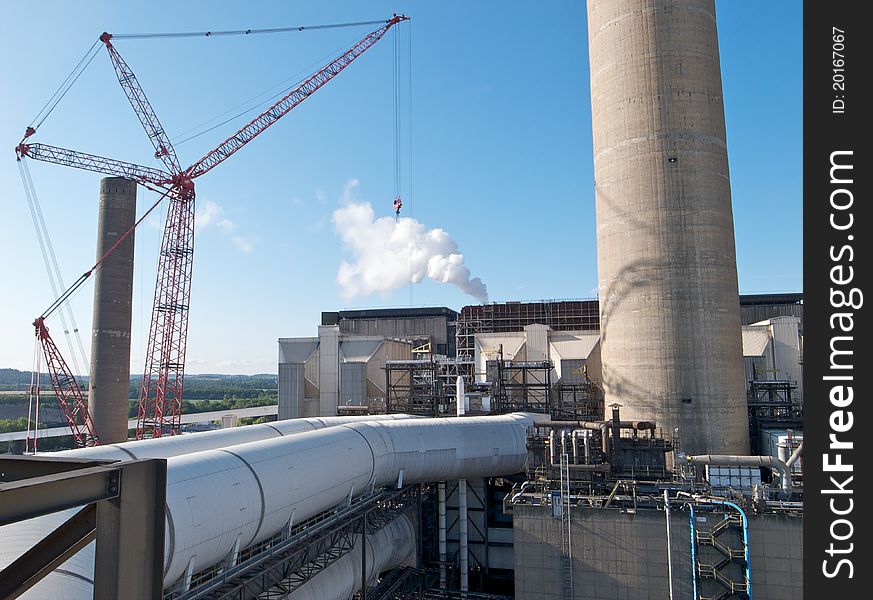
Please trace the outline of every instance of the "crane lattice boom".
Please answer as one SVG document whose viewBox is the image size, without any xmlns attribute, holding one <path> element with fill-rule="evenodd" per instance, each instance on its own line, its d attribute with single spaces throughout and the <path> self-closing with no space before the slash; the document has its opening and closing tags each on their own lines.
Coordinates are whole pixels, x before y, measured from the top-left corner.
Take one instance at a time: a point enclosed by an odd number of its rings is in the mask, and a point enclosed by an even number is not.
<svg viewBox="0 0 873 600">
<path fill-rule="evenodd" d="M 50 379 L 61 409 L 70 428 L 77 447 L 92 446 L 98 444 L 98 438 L 88 410 L 87 402 L 72 372 L 51 337 L 42 317 L 34 321 L 37 339 L 42 349 Z"/>
</svg>

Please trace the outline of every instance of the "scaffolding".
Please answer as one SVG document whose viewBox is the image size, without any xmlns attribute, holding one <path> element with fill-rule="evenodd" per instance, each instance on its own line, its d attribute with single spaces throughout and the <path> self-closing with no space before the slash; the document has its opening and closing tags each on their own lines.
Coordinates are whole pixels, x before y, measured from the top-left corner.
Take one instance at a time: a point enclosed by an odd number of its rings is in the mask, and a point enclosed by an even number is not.
<svg viewBox="0 0 873 600">
<path fill-rule="evenodd" d="M 456 341 L 457 355 L 459 359 L 472 362 L 474 358 L 476 334 L 523 331 L 524 327 L 535 323 L 546 325 L 556 331 L 595 331 L 599 329 L 599 309 L 597 300 L 546 300 L 526 303 L 516 302 L 465 306 L 460 312 L 456 326 Z M 472 382 L 472 368 L 470 373 L 465 375 Z"/>
<path fill-rule="evenodd" d="M 792 393 L 797 387 L 796 383 L 786 380 L 753 380 L 749 382 L 748 405 L 750 440 L 752 445 L 751 449 L 753 453 L 760 453 L 760 434 L 763 429 L 772 428 L 803 429 L 803 413 L 802 406 L 793 398 Z"/>
<path fill-rule="evenodd" d="M 553 397 L 551 413 L 554 420 L 572 420 L 576 421 L 585 420 L 595 421 L 603 419 L 605 412 L 603 391 L 591 380 L 586 377 L 586 381 L 582 383 L 558 383 L 553 388 Z"/>
<path fill-rule="evenodd" d="M 549 414 L 551 409 L 550 394 L 552 386 L 551 379 L 551 372 L 553 368 L 551 361 L 509 361 L 501 358 L 497 360 L 496 380 L 494 384 L 494 393 L 492 407 L 492 412 L 500 414 L 515 412 L 529 412 Z"/>
<path fill-rule="evenodd" d="M 386 381 L 386 410 L 388 414 L 399 413 L 438 417 L 444 411 L 441 407 L 443 395 L 442 388 L 442 381 L 438 376 L 438 362 L 431 357 L 425 359 L 409 360 L 387 360 L 385 365 Z"/>
</svg>

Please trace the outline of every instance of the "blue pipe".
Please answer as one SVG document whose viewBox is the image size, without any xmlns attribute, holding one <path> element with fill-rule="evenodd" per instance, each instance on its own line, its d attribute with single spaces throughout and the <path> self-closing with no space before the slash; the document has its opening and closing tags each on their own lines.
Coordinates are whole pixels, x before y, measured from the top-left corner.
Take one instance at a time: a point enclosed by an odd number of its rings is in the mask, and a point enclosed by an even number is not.
<svg viewBox="0 0 873 600">
<path fill-rule="evenodd" d="M 695 517 L 694 505 L 690 504 L 690 530 L 691 550 L 692 572 L 693 594 L 693 599 L 698 600 L 699 598 L 697 588 L 697 574 L 696 551 L 696 540 Z"/>
<path fill-rule="evenodd" d="M 749 543 L 749 532 L 747 515 L 746 514 L 739 505 L 729 501 L 718 501 L 718 503 L 731 507 L 738 511 L 742 517 L 743 529 L 744 550 L 746 565 L 745 573 L 746 575 L 747 591 L 748 599 L 752 600 L 752 590 L 751 567 Z"/>
</svg>

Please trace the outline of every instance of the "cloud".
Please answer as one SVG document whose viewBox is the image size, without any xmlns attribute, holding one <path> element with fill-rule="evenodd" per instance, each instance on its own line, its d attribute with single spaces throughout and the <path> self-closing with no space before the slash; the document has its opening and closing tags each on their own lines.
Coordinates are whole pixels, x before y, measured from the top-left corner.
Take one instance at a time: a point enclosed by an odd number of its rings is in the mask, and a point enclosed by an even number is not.
<svg viewBox="0 0 873 600">
<path fill-rule="evenodd" d="M 218 204 L 210 200 L 204 200 L 198 208 L 195 217 L 195 232 L 199 233 L 209 228 L 213 227 L 219 230 L 222 234 L 227 235 L 237 229 L 237 224 L 224 216 L 224 209 Z M 235 247 L 241 251 L 247 254 L 251 253 L 254 249 L 254 244 L 250 239 L 239 235 L 233 235 L 231 240 Z"/>
<path fill-rule="evenodd" d="M 480 278 L 472 278 L 457 244 L 443 228 L 427 229 L 423 224 L 412 218 L 401 218 L 397 221 L 391 216 L 376 218 L 371 203 L 352 202 L 351 197 L 359 182 L 353 179 L 347 183 L 343 191 L 343 199 L 348 200 L 346 205 L 334 211 L 332 218 L 337 233 L 345 246 L 353 254 L 353 260 L 341 262 L 337 277 L 345 300 L 378 292 L 384 292 L 407 285 L 411 281 L 416 284 L 426 277 L 438 282 L 453 284 L 467 294 L 482 302 L 488 302 L 487 288 Z"/>
<path fill-rule="evenodd" d="M 244 253 L 248 254 L 252 253 L 254 249 L 254 245 L 252 241 L 247 238 L 240 236 L 232 236 L 231 240 L 238 249 Z"/>
<path fill-rule="evenodd" d="M 353 202 L 355 190 L 359 187 L 359 180 L 355 178 L 348 180 L 348 182 L 343 186 L 343 190 L 341 194 L 339 203 L 342 205 L 347 205 Z"/>
<path fill-rule="evenodd" d="M 195 215 L 195 232 L 199 232 L 215 225 L 224 231 L 234 228 L 234 224 L 229 220 L 223 217 L 223 207 L 212 201 L 206 199 L 197 209 Z"/>
</svg>

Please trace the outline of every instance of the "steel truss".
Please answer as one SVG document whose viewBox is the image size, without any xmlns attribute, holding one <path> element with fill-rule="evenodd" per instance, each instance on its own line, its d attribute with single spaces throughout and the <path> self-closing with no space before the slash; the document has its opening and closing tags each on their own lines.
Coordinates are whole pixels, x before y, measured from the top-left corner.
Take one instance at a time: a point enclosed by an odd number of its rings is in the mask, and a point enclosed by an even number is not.
<svg viewBox="0 0 873 600">
<path fill-rule="evenodd" d="M 559 383 L 553 387 L 555 398 L 551 411 L 552 417 L 556 420 L 589 420 L 594 421 L 603 419 L 605 412 L 603 393 L 592 380 L 582 383 Z"/>
<path fill-rule="evenodd" d="M 760 453 L 760 435 L 762 429 L 775 427 L 801 429 L 803 424 L 803 411 L 802 406 L 793 395 L 797 387 L 796 383 L 785 380 L 751 380 L 749 386 L 747 404 L 748 408 L 751 449 L 753 453 Z"/>
<path fill-rule="evenodd" d="M 503 360 L 502 358 L 497 361 L 497 379 L 492 412 L 503 414 L 519 411 L 550 414 L 550 408 L 551 373 L 553 366 L 552 361 L 529 362 Z"/>
<path fill-rule="evenodd" d="M 412 414 L 426 416 L 440 416 L 440 406 L 443 397 L 442 386 L 442 381 L 438 376 L 439 364 L 431 357 L 426 359 L 399 361 L 387 361 L 385 366 L 386 380 L 386 413 L 397 413 Z"/>
<path fill-rule="evenodd" d="M 268 600 L 283 598 L 353 549 L 356 536 L 364 530 L 368 535 L 376 532 L 414 506 L 419 506 L 420 489 L 418 485 L 395 489 L 384 489 L 352 500 L 287 529 L 273 537 L 243 551 L 235 561 L 230 557 L 223 565 L 195 574 L 190 588 L 186 591 L 177 585 L 165 591 L 164 600 L 226 599 L 245 600 L 256 597 Z"/>
</svg>

